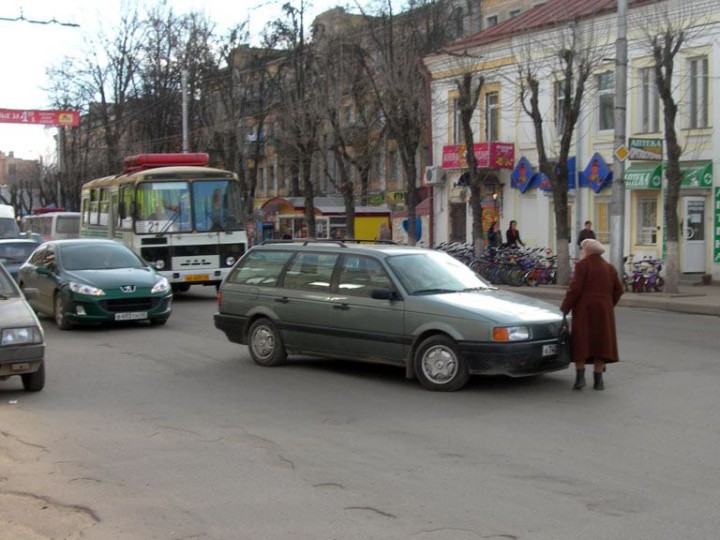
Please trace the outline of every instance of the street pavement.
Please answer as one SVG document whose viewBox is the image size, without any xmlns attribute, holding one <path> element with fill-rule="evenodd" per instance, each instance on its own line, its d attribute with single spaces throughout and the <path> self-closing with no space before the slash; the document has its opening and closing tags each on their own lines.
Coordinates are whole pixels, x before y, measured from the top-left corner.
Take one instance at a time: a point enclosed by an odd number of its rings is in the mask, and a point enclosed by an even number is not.
<svg viewBox="0 0 720 540">
<path fill-rule="evenodd" d="M 619 306 L 626 307 L 661 310 L 673 312 L 716 316 L 720 316 L 720 284 L 700 285 L 688 285 L 680 284 L 678 293 L 636 292 L 626 292 L 619 301 Z M 502 288 L 532 297 L 539 298 L 559 305 L 564 297 L 566 290 L 566 286 L 548 285 L 540 285 L 533 287 L 528 286 L 520 287 L 513 287 L 503 286 Z"/>
</svg>

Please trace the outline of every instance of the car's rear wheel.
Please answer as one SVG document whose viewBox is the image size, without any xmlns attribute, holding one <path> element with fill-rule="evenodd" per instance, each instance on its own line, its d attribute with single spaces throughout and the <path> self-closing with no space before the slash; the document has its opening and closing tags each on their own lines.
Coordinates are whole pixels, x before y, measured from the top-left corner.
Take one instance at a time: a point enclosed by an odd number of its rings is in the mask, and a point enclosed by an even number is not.
<svg viewBox="0 0 720 540">
<path fill-rule="evenodd" d="M 248 346 L 251 357 L 259 365 L 268 367 L 280 365 L 286 360 L 287 356 L 284 345 L 276 326 L 268 318 L 263 318 L 255 321 L 251 326 L 248 335 Z"/>
<path fill-rule="evenodd" d="M 54 317 L 57 327 L 61 330 L 69 330 L 73 328 L 73 325 L 66 316 L 67 304 L 60 293 L 57 293 L 55 297 L 54 304 Z"/>
<path fill-rule="evenodd" d="M 37 392 L 43 390 L 45 383 L 45 363 L 42 361 L 38 370 L 33 373 L 30 373 L 21 375 L 22 382 L 24 390 L 28 392 Z"/>
<path fill-rule="evenodd" d="M 450 338 L 444 335 L 433 335 L 421 342 L 414 355 L 415 371 L 420 383 L 425 387 L 434 391 L 454 391 L 463 387 L 470 380 L 466 362 L 460 353 L 455 342 Z"/>
</svg>

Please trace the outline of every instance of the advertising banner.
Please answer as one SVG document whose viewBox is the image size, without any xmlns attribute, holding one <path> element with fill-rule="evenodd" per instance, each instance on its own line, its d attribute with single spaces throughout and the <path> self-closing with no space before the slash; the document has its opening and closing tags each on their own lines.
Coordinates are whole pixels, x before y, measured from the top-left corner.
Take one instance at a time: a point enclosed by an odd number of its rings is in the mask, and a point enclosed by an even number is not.
<svg viewBox="0 0 720 540">
<path fill-rule="evenodd" d="M 490 142 L 479 143 L 472 145 L 478 168 L 501 169 L 508 169 L 512 170 L 514 166 L 514 144 L 510 143 Z M 467 169 L 466 154 L 466 145 L 462 144 L 443 146 L 442 165 L 442 169 Z"/>
<path fill-rule="evenodd" d="M 51 126 L 70 126 L 75 127 L 79 126 L 79 111 L 47 110 L 30 110 L 0 109 L 0 123 L 27 124 Z"/>
</svg>

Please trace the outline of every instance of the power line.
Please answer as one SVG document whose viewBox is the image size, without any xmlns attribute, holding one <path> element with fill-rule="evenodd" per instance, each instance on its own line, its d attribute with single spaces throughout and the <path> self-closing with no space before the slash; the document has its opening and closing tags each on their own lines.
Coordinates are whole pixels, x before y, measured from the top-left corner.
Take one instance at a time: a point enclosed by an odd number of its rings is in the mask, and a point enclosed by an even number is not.
<svg viewBox="0 0 720 540">
<path fill-rule="evenodd" d="M 69 27 L 80 27 L 80 24 L 75 23 L 60 21 L 53 17 L 54 18 L 47 20 L 31 19 L 25 18 L 22 8 L 20 8 L 20 15 L 16 17 L 12 18 L 8 17 L 0 17 L 0 21 L 15 22 L 26 22 L 31 24 L 50 25 L 55 25 Z"/>
</svg>

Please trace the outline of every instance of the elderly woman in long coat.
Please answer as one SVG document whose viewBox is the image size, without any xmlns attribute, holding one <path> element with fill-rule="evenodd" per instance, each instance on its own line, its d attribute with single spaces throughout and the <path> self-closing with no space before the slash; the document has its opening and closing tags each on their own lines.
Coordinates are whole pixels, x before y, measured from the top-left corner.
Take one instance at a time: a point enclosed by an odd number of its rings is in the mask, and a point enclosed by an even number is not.
<svg viewBox="0 0 720 540">
<path fill-rule="evenodd" d="M 585 385 L 585 366 L 587 362 L 594 364 L 594 390 L 604 390 L 603 372 L 607 363 L 613 363 L 619 361 L 614 308 L 623 293 L 623 288 L 615 268 L 600 256 L 605 250 L 602 243 L 594 239 L 586 239 L 581 242 L 581 259 L 575 266 L 574 275 L 560 308 L 564 314 L 572 312 L 571 340 L 573 356 L 576 367 L 576 379 L 573 389 L 582 389 Z"/>
</svg>

